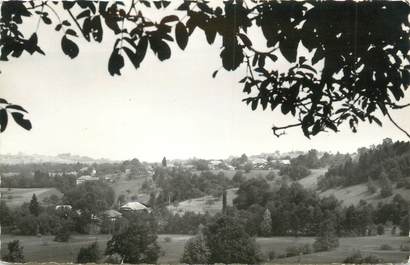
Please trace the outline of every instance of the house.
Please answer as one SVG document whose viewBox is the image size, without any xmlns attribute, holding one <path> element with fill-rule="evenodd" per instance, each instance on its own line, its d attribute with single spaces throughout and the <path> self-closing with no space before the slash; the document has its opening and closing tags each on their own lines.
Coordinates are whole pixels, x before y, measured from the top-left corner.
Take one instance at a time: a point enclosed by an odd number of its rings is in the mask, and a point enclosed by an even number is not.
<svg viewBox="0 0 410 265">
<path fill-rule="evenodd" d="M 121 210 L 128 211 L 138 211 L 145 210 L 150 211 L 150 208 L 146 205 L 136 201 L 132 202 L 129 202 L 120 207 Z"/>
<path fill-rule="evenodd" d="M 112 221 L 114 221 L 122 216 L 123 215 L 119 212 L 115 210 L 109 209 L 111 210 L 107 210 L 103 212 L 103 215 L 108 218 Z"/>
<path fill-rule="evenodd" d="M 98 181 L 99 179 L 100 178 L 89 176 L 90 175 L 85 175 L 80 177 L 76 180 L 76 184 L 78 185 L 81 184 L 85 182 L 89 182 Z"/>
<path fill-rule="evenodd" d="M 55 208 L 55 210 L 71 210 L 72 208 L 72 206 L 70 205 L 56 205 Z"/>
</svg>

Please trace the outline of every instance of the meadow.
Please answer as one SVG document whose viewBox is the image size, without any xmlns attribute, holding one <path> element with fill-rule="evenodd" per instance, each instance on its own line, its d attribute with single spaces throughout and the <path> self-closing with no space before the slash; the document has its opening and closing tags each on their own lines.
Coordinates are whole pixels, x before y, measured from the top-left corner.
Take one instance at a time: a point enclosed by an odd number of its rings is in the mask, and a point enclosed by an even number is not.
<svg viewBox="0 0 410 265">
<path fill-rule="evenodd" d="M 13 208 L 21 206 L 24 202 L 30 202 L 31 198 L 32 198 L 33 194 L 36 194 L 37 198 L 40 202 L 44 199 L 54 194 L 59 197 L 62 197 L 63 194 L 55 188 L 10 188 L 12 189 L 4 188 L 0 188 L 1 196 L 2 200 L 4 200 L 9 207 Z"/>
<path fill-rule="evenodd" d="M 323 263 L 340 263 L 348 256 L 357 250 L 361 251 L 363 255 L 376 255 L 382 258 L 388 263 L 394 263 L 404 261 L 409 253 L 400 251 L 400 244 L 410 244 L 409 239 L 405 237 L 385 235 L 383 236 L 361 237 L 352 237 L 340 238 L 340 246 L 336 249 L 332 251 L 315 253 L 299 256 L 274 260 L 275 263 L 314 263 L 318 264 Z M 94 242 L 97 241 L 102 255 L 110 235 L 76 235 L 71 238 L 69 242 L 63 243 L 54 242 L 52 236 L 45 236 L 41 237 L 31 236 L 20 236 L 2 235 L 2 255 L 6 254 L 7 242 L 14 240 L 20 240 L 24 248 L 24 254 L 27 262 L 74 262 L 79 249 Z M 162 254 L 158 262 L 172 264 L 178 263 L 183 252 L 185 243 L 192 236 L 186 235 L 159 235 L 158 242 L 161 247 Z M 269 252 L 273 250 L 277 255 L 284 254 L 287 248 L 291 246 L 300 246 L 307 243 L 314 243 L 314 237 L 270 237 L 268 238 L 257 238 L 256 240 L 265 256 Z M 380 250 L 381 244 L 389 244 L 394 249 L 386 251 Z"/>
</svg>

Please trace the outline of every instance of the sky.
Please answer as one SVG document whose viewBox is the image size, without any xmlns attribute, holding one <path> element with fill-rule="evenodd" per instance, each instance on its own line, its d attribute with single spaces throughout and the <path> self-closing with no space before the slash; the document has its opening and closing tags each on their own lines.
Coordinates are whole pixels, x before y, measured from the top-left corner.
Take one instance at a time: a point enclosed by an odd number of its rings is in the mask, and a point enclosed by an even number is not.
<svg viewBox="0 0 410 265">
<path fill-rule="evenodd" d="M 354 152 L 359 147 L 377 144 L 387 137 L 397 140 L 409 140 L 389 120 L 383 119 L 383 127 L 361 123 L 358 133 L 352 133 L 347 126 L 342 126 L 339 133 L 322 133 L 311 139 L 305 137 L 300 128 L 290 129 L 287 134 L 278 138 L 273 135 L 271 130 L 272 124 L 281 125 L 296 122 L 290 117 L 284 117 L 279 110 L 275 112 L 258 110 L 253 112 L 242 100 L 246 96 L 238 82 L 245 74 L 244 68 L 234 72 L 227 72 L 221 69 L 215 79 L 211 76 L 213 71 L 221 67 L 218 44 L 211 46 L 207 44 L 202 32 L 190 38 L 187 49 L 183 53 L 176 46 L 172 46 L 172 56 L 170 60 L 161 63 L 150 51 L 138 71 L 127 60 L 121 76 L 110 76 L 106 67 L 115 38 L 109 35 L 105 36 L 103 45 L 76 40 L 80 47 L 80 55 L 73 60 L 62 53 L 60 46 L 61 35 L 41 24 L 38 32 L 40 45 L 47 55 L 25 55 L 20 58 L 0 63 L 0 95 L 9 101 L 24 106 L 28 111 L 34 129 L 26 131 L 12 122 L 0 137 L 0 154 L 17 153 L 52 155 L 68 153 L 120 160 L 135 158 L 146 161 L 160 161 L 164 155 L 169 159 L 182 158 L 223 158 L 244 153 L 250 155 L 265 152 L 318 149 L 324 151 Z M 392 116 L 404 128 L 410 131 L 410 109 L 392 112 Z M 280 60 L 274 67 L 285 68 L 286 62 Z M 34 23 L 24 28 L 28 32 L 33 32 Z M 410 102 L 408 95 L 403 103 Z"/>
</svg>

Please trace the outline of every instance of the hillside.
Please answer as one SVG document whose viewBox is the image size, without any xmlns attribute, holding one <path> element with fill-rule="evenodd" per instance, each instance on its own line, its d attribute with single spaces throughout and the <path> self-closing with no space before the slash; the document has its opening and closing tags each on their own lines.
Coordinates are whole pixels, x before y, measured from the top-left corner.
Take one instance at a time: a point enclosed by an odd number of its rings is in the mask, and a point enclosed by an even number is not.
<svg viewBox="0 0 410 265">
<path fill-rule="evenodd" d="M 39 163 L 50 163 L 71 164 L 76 163 L 89 164 L 98 163 L 96 164 L 107 163 L 114 163 L 114 161 L 107 159 L 102 158 L 96 159 L 90 157 L 70 154 L 60 154 L 55 156 L 35 154 L 30 154 L 32 155 L 20 153 L 15 155 L 11 154 L 0 154 L 0 164 L 5 164 L 14 165 L 18 164 Z"/>
</svg>

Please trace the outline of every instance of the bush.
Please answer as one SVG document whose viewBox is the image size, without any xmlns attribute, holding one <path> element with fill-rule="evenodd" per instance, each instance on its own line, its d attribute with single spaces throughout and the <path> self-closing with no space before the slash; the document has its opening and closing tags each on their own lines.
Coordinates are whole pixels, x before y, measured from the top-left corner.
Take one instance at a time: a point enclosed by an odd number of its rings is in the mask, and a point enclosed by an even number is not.
<svg viewBox="0 0 410 265">
<path fill-rule="evenodd" d="M 167 244 L 168 243 L 172 241 L 172 238 L 170 237 L 165 237 L 164 240 Z"/>
<path fill-rule="evenodd" d="M 64 226 L 63 225 L 57 232 L 54 238 L 54 241 L 59 242 L 67 242 L 69 240 L 70 236 L 70 232 L 68 228 Z"/>
<path fill-rule="evenodd" d="M 202 233 L 199 233 L 198 235 L 193 238 L 189 239 L 185 245 L 183 254 L 181 260 L 182 263 L 193 264 L 205 264 L 209 263 L 210 256 L 211 254 L 209 248 L 207 247 L 205 239 Z"/>
<path fill-rule="evenodd" d="M 286 257 L 290 257 L 297 256 L 302 253 L 300 248 L 295 246 L 291 246 L 287 248 L 286 249 Z"/>
<path fill-rule="evenodd" d="M 308 244 L 304 244 L 301 248 L 301 252 L 304 254 L 311 254 L 313 252 L 312 249 L 311 245 L 307 243 Z"/>
<path fill-rule="evenodd" d="M 20 242 L 19 240 L 15 240 L 10 242 L 9 242 L 7 246 L 8 246 L 8 254 L 3 257 L 3 260 L 7 262 L 20 263 L 24 263 L 23 247 L 21 245 L 20 247 Z"/>
<path fill-rule="evenodd" d="M 393 250 L 393 247 L 387 244 L 384 244 L 380 246 L 380 250 Z"/>
<path fill-rule="evenodd" d="M 401 244 L 400 247 L 400 251 L 402 251 L 409 252 L 410 250 L 410 245 L 406 244 Z"/>
<path fill-rule="evenodd" d="M 374 255 L 370 255 L 365 257 L 362 257 L 362 255 L 360 251 L 356 251 L 356 252 L 346 258 L 343 262 L 343 263 L 358 264 L 379 264 L 385 262 L 381 258 Z"/>
<path fill-rule="evenodd" d="M 275 259 L 276 258 L 276 254 L 274 250 L 272 250 L 268 252 L 268 257 L 269 261 L 271 261 Z"/>
<path fill-rule="evenodd" d="M 87 247 L 82 247 L 79 252 L 77 258 L 77 263 L 95 263 L 98 261 L 99 257 L 99 251 L 97 242 L 94 242 L 94 243 Z"/>
<path fill-rule="evenodd" d="M 385 231 L 384 230 L 384 226 L 381 224 L 380 223 L 377 227 L 377 234 L 379 235 L 383 235 Z"/>
</svg>

